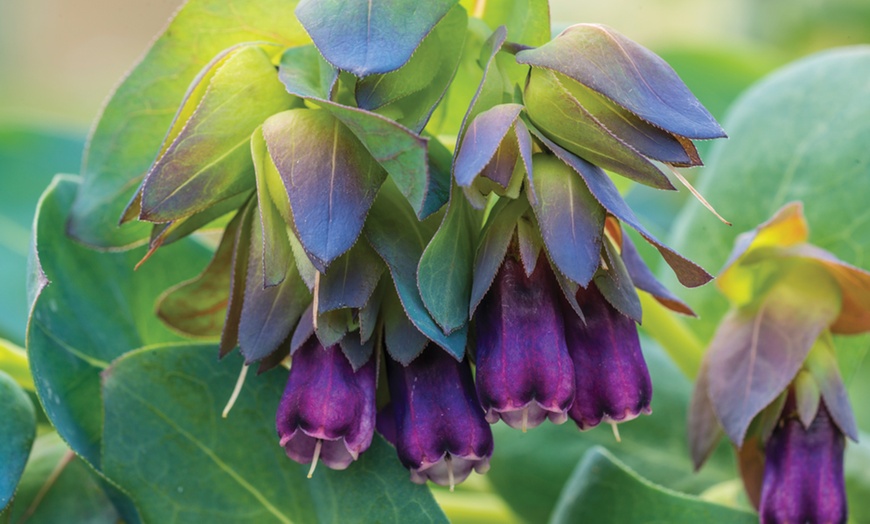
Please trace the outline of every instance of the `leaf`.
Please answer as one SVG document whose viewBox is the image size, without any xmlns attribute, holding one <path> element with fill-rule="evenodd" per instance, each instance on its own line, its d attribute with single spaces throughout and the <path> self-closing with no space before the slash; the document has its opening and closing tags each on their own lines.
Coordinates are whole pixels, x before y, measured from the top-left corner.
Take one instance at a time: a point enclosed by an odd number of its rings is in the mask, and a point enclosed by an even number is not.
<svg viewBox="0 0 870 524">
<path fill-rule="evenodd" d="M 472 285 L 472 273 L 477 237 L 479 219 L 471 206 L 458 189 L 454 187 L 453 195 L 441 224 L 422 254 L 417 269 L 418 286 L 422 300 L 427 310 L 446 335 L 462 327 L 469 318 L 468 310 Z"/>
<path fill-rule="evenodd" d="M 369 245 L 365 239 L 360 239 L 349 251 L 337 259 L 325 273 L 321 274 L 318 290 L 318 312 L 321 313 L 342 308 L 362 308 L 367 303 L 375 289 L 385 268 L 384 263 L 378 255 Z"/>
<path fill-rule="evenodd" d="M 61 435 L 78 454 L 96 468 L 100 468 L 99 448 L 102 420 L 99 392 L 100 373 L 118 356 L 137 347 L 180 340 L 179 336 L 168 330 L 153 312 L 156 298 L 164 289 L 194 276 L 198 268 L 205 266 L 210 254 L 199 244 L 189 241 L 179 242 L 156 253 L 146 265 L 134 272 L 133 268 L 145 251 L 140 249 L 119 253 L 99 253 L 86 248 L 66 236 L 63 226 L 79 186 L 78 179 L 60 176 L 55 179 L 40 199 L 34 228 L 39 286 L 30 291 L 36 296 L 29 321 L 27 344 L 28 354 L 38 393 L 47 416 Z"/>
<path fill-rule="evenodd" d="M 296 15 L 325 59 L 338 69 L 349 71 L 359 77 L 396 70 L 407 62 L 425 37 L 458 0 L 437 0 L 420 4 L 399 5 L 383 0 L 373 0 L 367 3 L 344 0 L 302 0 L 296 9 Z"/>
<path fill-rule="evenodd" d="M 492 468 L 487 476 L 496 490 L 511 507 L 528 522 L 546 522 L 577 462 L 592 446 L 603 445 L 627 465 L 654 482 L 675 490 L 697 494 L 715 484 L 735 477 L 731 450 L 723 446 L 718 449 L 704 469 L 695 474 L 687 452 L 683 428 L 691 385 L 662 349 L 643 337 L 642 345 L 653 383 L 652 416 L 642 417 L 620 425 L 621 442 L 616 442 L 609 428 L 604 427 L 581 433 L 571 421 L 562 425 L 544 424 L 524 434 L 500 424 L 493 426 L 497 451 L 491 459 Z"/>
<path fill-rule="evenodd" d="M 385 176 L 384 172 L 354 135 L 337 119 L 328 112 L 305 109 L 295 109 L 272 115 L 263 126 L 263 133 L 271 156 L 281 176 L 288 194 L 299 239 L 316 268 L 323 273 L 329 264 L 353 245 L 360 233 L 370 206 Z"/>
<path fill-rule="evenodd" d="M 463 187 L 468 187 L 493 159 L 506 138 L 511 139 L 508 135 L 524 106 L 517 104 L 501 104 L 479 113 L 470 124 L 465 132 L 454 163 L 454 176 L 458 184 Z M 514 167 L 510 165 L 511 173 Z M 502 185 L 507 188 L 507 183 Z"/>
<path fill-rule="evenodd" d="M 268 287 L 280 284 L 286 276 L 287 266 L 295 264 L 291 247 L 287 232 L 287 224 L 283 216 L 290 216 L 289 202 L 282 184 L 279 173 L 268 152 L 262 132 L 262 127 L 258 127 L 251 136 L 251 151 L 256 177 L 257 197 L 263 247 L 263 255 L 262 259 L 264 280 L 263 286 Z"/>
<path fill-rule="evenodd" d="M 391 290 L 386 292 L 381 305 L 381 316 L 383 320 L 384 332 L 384 344 L 387 351 L 393 359 L 406 366 L 423 352 L 428 343 L 428 339 L 422 334 L 408 318 L 396 293 Z"/>
<path fill-rule="evenodd" d="M 841 300 L 836 284 L 827 281 L 824 270 L 806 264 L 787 275 L 758 302 L 728 314 L 723 320 L 708 349 L 709 369 L 709 382 L 708 395 L 719 420 L 730 439 L 740 448 L 751 420 L 785 389 L 798 372 L 816 340 L 838 314 Z"/>
<path fill-rule="evenodd" d="M 470 299 L 469 318 L 473 315 L 492 283 L 504 258 L 516 227 L 517 222 L 528 208 L 528 202 L 522 198 L 514 200 L 502 198 L 492 210 L 483 231 L 480 235 L 474 262 L 473 281 Z"/>
<path fill-rule="evenodd" d="M 388 180 L 383 185 L 366 223 L 365 234 L 371 245 L 386 262 L 402 305 L 408 317 L 417 329 L 438 345 L 452 354 L 458 360 L 464 356 L 468 327 L 464 327 L 446 336 L 427 312 L 417 285 L 417 266 L 425 247 L 434 234 L 435 226 L 433 220 L 418 222 L 413 212 L 392 182 Z"/>
<path fill-rule="evenodd" d="M 230 272 L 230 279 L 229 294 L 220 342 L 220 357 L 224 356 L 233 350 L 238 344 L 240 323 L 246 292 L 247 275 L 249 271 L 251 246 L 251 241 L 256 204 L 254 200 L 250 200 L 239 212 L 240 220 L 232 241 L 233 245 L 232 264 Z"/>
<path fill-rule="evenodd" d="M 27 259 L 30 247 L 34 211 L 41 192 L 57 172 L 75 172 L 80 164 L 83 141 L 79 136 L 49 131 L 27 125 L 0 124 L 0 169 L 3 173 L 3 189 L 0 193 L 0 226 L 3 232 L 0 236 L 0 263 L 4 276 L 0 281 L 0 338 L 6 338 L 19 345 L 24 345 L 28 301 L 24 284 L 27 280 Z"/>
<path fill-rule="evenodd" d="M 247 364 L 263 359 L 275 351 L 288 336 L 311 299 L 308 290 L 298 273 L 296 265 L 288 260 L 284 268 L 284 277 L 279 284 L 269 287 L 264 287 L 264 275 L 263 271 L 264 247 L 263 230 L 254 219 L 252 226 L 249 261 L 244 291 L 244 297 L 238 329 L 238 344 Z"/>
<path fill-rule="evenodd" d="M 232 281 L 235 242 L 245 212 L 239 211 L 225 229 L 220 243 L 207 267 L 198 275 L 192 279 L 182 282 L 163 292 L 157 300 L 157 315 L 169 326 L 188 336 L 201 337 L 219 337 L 223 329 Z"/>
<path fill-rule="evenodd" d="M 632 280 L 624 264 L 621 256 L 611 242 L 606 237 L 603 241 L 603 255 L 606 262 L 606 268 L 600 268 L 593 278 L 595 285 L 608 302 L 621 313 L 639 324 L 642 319 L 642 310 L 640 300 Z"/>
<path fill-rule="evenodd" d="M 534 158 L 534 180 L 538 201 L 532 205 L 540 227 L 545 246 L 554 264 L 568 278 L 584 287 L 590 282 L 600 262 L 601 243 L 605 216 L 604 210 L 574 173 L 555 157 L 539 155 Z"/>
<path fill-rule="evenodd" d="M 77 240 L 90 245 L 105 247 L 131 245 L 147 237 L 147 225 L 132 225 L 116 228 L 118 218 L 135 190 L 139 180 L 152 163 L 188 86 L 202 68 L 220 51 L 242 42 L 269 41 L 288 46 L 306 44 L 309 39 L 291 11 L 294 1 L 271 0 L 255 3 L 229 3 L 222 0 L 189 0 L 177 13 L 164 32 L 118 88 L 105 108 L 90 138 L 82 171 L 83 178 L 82 189 L 73 206 L 68 229 Z"/>
<path fill-rule="evenodd" d="M 559 72 L 605 96 L 653 125 L 683 137 L 695 139 L 708 139 L 724 137 L 724 132 L 715 120 L 688 89 L 671 67 L 654 53 L 607 27 L 595 24 L 579 24 L 570 27 L 548 43 L 536 49 L 526 50 L 517 54 L 517 62 Z"/>
<path fill-rule="evenodd" d="M 304 477 L 308 467 L 292 462 L 277 443 L 273 422 L 287 374 L 278 371 L 248 378 L 228 420 L 220 419 L 220 412 L 233 387 L 239 362 L 219 362 L 214 359 L 216 347 L 197 345 L 178 345 L 133 352 L 115 362 L 106 374 L 103 389 L 106 417 L 103 452 L 106 472 L 129 491 L 140 510 L 144 522 L 182 523 L 207 518 L 242 523 L 290 522 L 297 523 L 361 521 L 399 522 L 402 515 L 413 515 L 422 522 L 447 522 L 425 487 L 410 483 L 393 450 L 379 438 L 347 471 L 333 472 L 321 466 L 310 480 Z M 134 413 L 136 424 L 129 423 Z"/>
<path fill-rule="evenodd" d="M 714 206 L 732 218 L 733 228 L 724 228 L 699 205 L 688 203 L 679 215 L 672 237 L 672 245 L 704 267 L 717 268 L 724 264 L 737 236 L 765 221 L 787 202 L 803 199 L 813 243 L 848 262 L 865 265 L 870 249 L 870 228 L 861 227 L 868 216 L 864 195 L 870 189 L 866 175 L 870 161 L 870 151 L 861 145 L 870 142 L 870 131 L 865 124 L 870 118 L 870 88 L 865 81 L 870 73 L 870 48 L 854 47 L 823 52 L 796 62 L 773 73 L 748 90 L 734 105 L 725 120 L 725 127 L 733 138 L 714 146 L 698 188 Z M 702 340 L 709 340 L 728 307 L 727 301 L 712 287 L 678 292 L 698 312 L 700 320 L 691 324 Z M 867 336 L 834 339 L 839 351 L 849 352 L 867 346 Z"/>
<path fill-rule="evenodd" d="M 26 523 L 35 524 L 51 524 L 61 522 L 100 524 L 116 524 L 121 518 L 101 485 L 99 479 L 82 459 L 74 455 L 56 432 L 50 432 L 37 438 L 21 480 L 16 497 L 6 513 L 0 512 L 0 521 L 6 515 L 12 523 L 21 522 L 25 514 L 29 513 Z M 135 515 L 126 515 L 126 522 L 134 523 L 139 522 Z M 44 494 L 40 502 L 35 499 L 42 490 Z"/>
<path fill-rule="evenodd" d="M 558 157 L 580 175 L 589 190 L 598 201 L 608 212 L 633 228 L 646 240 L 656 248 L 674 272 L 681 284 L 687 287 L 694 287 L 702 285 L 714 278 L 701 267 L 659 241 L 641 224 L 632 210 L 623 199 L 610 177 L 600 168 L 582 159 L 563 149 L 548 139 L 532 126 L 530 131 L 540 140 Z"/>
<path fill-rule="evenodd" d="M 578 465 L 565 487 L 551 519 L 552 524 L 592 521 L 603 523 L 646 522 L 666 522 L 675 524 L 704 522 L 731 523 L 755 523 L 758 516 L 747 511 L 733 509 L 712 503 L 658 486 L 640 476 L 604 448 L 596 447 L 589 451 Z"/>
<path fill-rule="evenodd" d="M 294 106 L 294 99 L 277 79 L 270 57 L 261 46 L 248 45 L 231 52 L 209 81 L 207 91 L 179 133 L 166 148 L 146 176 L 142 185 L 140 219 L 155 222 L 165 222 L 185 217 L 252 188 L 255 182 L 252 173 L 250 135 L 270 115 Z M 186 110 L 182 107 L 179 116 Z"/>
<path fill-rule="evenodd" d="M 36 434 L 36 418 L 34 406 L 27 395 L 9 375 L 0 370 L 0 414 L 4 423 L 0 426 L 0 511 L 8 505 L 14 495 L 27 460 Z"/>
<path fill-rule="evenodd" d="M 306 45 L 287 49 L 282 55 L 279 66 L 279 78 L 289 93 L 304 98 L 329 99 L 338 79 L 339 71 L 325 61 L 314 45 Z"/>
</svg>

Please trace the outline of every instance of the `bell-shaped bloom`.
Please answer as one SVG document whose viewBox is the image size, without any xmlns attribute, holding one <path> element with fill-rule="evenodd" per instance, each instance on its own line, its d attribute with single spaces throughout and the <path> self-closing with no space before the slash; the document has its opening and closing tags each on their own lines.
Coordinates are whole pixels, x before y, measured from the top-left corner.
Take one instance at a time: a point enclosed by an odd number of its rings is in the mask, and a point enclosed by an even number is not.
<svg viewBox="0 0 870 524">
<path fill-rule="evenodd" d="M 642 354 L 635 321 L 615 309 L 593 283 L 586 289 L 579 289 L 576 298 L 586 320 L 581 319 L 566 302 L 562 309 L 565 313 L 565 329 L 567 346 L 573 362 L 576 393 L 569 415 L 583 431 L 596 426 L 601 422 L 614 423 L 629 421 L 642 413 L 651 414 L 652 385 L 648 370 Z"/>
<path fill-rule="evenodd" d="M 483 474 L 489 467 L 489 460 L 493 450 L 493 436 L 476 397 L 470 366 L 466 360 L 460 362 L 439 347 L 429 343 L 423 353 L 406 366 L 387 358 L 387 371 L 391 401 L 392 418 L 387 411 L 378 421 L 379 431 L 395 444 L 401 463 L 411 471 L 411 480 L 422 484 L 428 479 L 440 485 L 451 486 L 464 480 L 473 470 Z"/>
<path fill-rule="evenodd" d="M 293 355 L 288 381 L 277 412 L 277 429 L 281 444 L 289 457 L 300 463 L 307 464 L 319 460 L 332 469 L 344 469 L 370 446 L 375 428 L 376 359 L 372 358 L 355 372 L 338 344 L 324 348 L 313 335 Z"/>
<path fill-rule="evenodd" d="M 478 396 L 490 423 L 495 423 L 500 418 L 513 428 L 524 429 L 537 426 L 547 418 L 556 423 L 567 421 L 567 412 L 574 398 L 574 370 L 565 341 L 563 318 L 560 301 L 561 291 L 545 255 L 541 253 L 532 275 L 527 276 L 517 253 L 508 253 L 495 277 L 495 281 L 476 312 L 477 331 L 476 376 Z"/>
<path fill-rule="evenodd" d="M 766 446 L 766 456 L 759 512 L 761 523 L 846 523 L 847 511 L 843 465 L 845 438 L 822 401 L 819 405 L 816 417 L 808 427 L 804 427 L 794 408 L 794 402 L 788 402 L 784 411 Z"/>
</svg>

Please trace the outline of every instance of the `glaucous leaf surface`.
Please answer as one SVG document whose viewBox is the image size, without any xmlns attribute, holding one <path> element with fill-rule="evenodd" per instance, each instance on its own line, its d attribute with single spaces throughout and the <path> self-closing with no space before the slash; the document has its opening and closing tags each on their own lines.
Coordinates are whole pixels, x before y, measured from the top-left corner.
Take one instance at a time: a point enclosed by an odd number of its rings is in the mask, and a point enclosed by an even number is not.
<svg viewBox="0 0 870 524">
<path fill-rule="evenodd" d="M 308 466 L 298 464 L 285 457 L 275 431 L 275 414 L 287 375 L 281 368 L 266 374 L 248 378 L 238 400 L 226 420 L 219 415 L 230 395 L 241 360 L 235 357 L 219 362 L 214 357 L 217 347 L 181 344 L 134 351 L 115 361 L 106 373 L 102 390 L 106 414 L 103 451 L 105 472 L 129 491 L 145 522 L 182 523 L 206 519 L 210 522 L 301 523 L 358 521 L 371 522 L 402 522 L 402 516 L 412 515 L 419 522 L 447 522 L 426 488 L 408 482 L 407 471 L 398 463 L 394 450 L 380 438 L 345 471 L 333 471 L 321 466 L 309 480 L 305 476 Z M 131 413 L 138 423 L 130 424 Z"/>
<path fill-rule="evenodd" d="M 31 524 L 53 524 L 61 522 L 69 522 L 95 524 L 117 524 L 121 518 L 103 488 L 98 477 L 81 458 L 75 456 L 57 433 L 50 432 L 41 436 L 36 440 L 14 500 L 5 512 L 0 511 L 0 522 L 18 523 L 28 514 L 26 521 Z M 139 521 L 134 514 L 128 521 L 132 524 Z M 37 501 L 38 494 L 45 489 L 42 500 Z M 52 473 L 59 469 L 59 474 L 52 480 Z"/>
<path fill-rule="evenodd" d="M 47 415 L 58 431 L 76 452 L 96 468 L 100 468 L 100 439 L 102 424 L 99 390 L 101 373 L 113 359 L 130 350 L 147 345 L 180 340 L 179 336 L 168 330 L 154 313 L 155 301 L 163 290 L 194 276 L 208 261 L 209 251 L 192 241 L 180 242 L 160 250 L 137 271 L 133 269 L 144 253 L 143 249 L 117 253 L 100 253 L 82 246 L 64 234 L 64 225 L 79 185 L 78 178 L 59 176 L 53 181 L 40 200 L 35 223 L 35 242 L 38 264 L 31 292 L 35 297 L 29 324 L 27 347 L 37 391 Z"/>
<path fill-rule="evenodd" d="M 256 3 L 218 0 L 189 0 L 177 13 L 166 29 L 114 93 L 92 133 L 82 171 L 83 179 L 82 190 L 76 198 L 68 228 L 71 234 L 81 242 L 99 247 L 125 246 L 140 242 L 147 237 L 148 226 L 140 224 L 115 227 L 124 208 L 153 161 L 190 83 L 204 66 L 221 51 L 241 42 L 266 41 L 288 46 L 305 44 L 310 41 L 293 13 L 294 0 L 286 1 L 268 0 Z"/>
<path fill-rule="evenodd" d="M 652 414 L 620 425 L 621 441 L 617 443 L 609 427 L 601 427 L 582 433 L 570 421 L 562 425 L 544 424 L 524 434 L 501 423 L 493 427 L 497 451 L 491 460 L 492 468 L 486 476 L 513 510 L 529 522 L 546 522 L 575 466 L 589 449 L 597 445 L 604 446 L 630 467 L 653 482 L 678 491 L 696 494 L 715 484 L 735 478 L 731 451 L 722 446 L 699 473 L 694 473 L 684 432 L 678 429 L 684 425 L 692 385 L 657 345 L 644 338 L 642 345 L 653 383 Z"/>
<path fill-rule="evenodd" d="M 315 267 L 323 273 L 328 265 L 352 246 L 361 232 L 368 211 L 386 174 L 351 131 L 327 110 L 294 109 L 271 116 L 263 126 L 263 132 L 269 152 L 280 174 L 289 197 L 295 225 L 301 242 Z"/>
<path fill-rule="evenodd" d="M 385 0 L 376 0 L 366 3 L 349 0 L 302 0 L 296 9 L 296 14 L 320 52 L 327 61 L 339 69 L 348 71 L 359 77 L 388 72 L 398 69 L 407 62 L 425 37 L 458 0 L 436 0 L 431 2 L 398 4 Z"/>
<path fill-rule="evenodd" d="M 0 511 L 8 505 L 14 494 L 28 458 L 36 433 L 36 417 L 34 407 L 30 399 L 12 378 L 0 370 L 0 417 L 4 421 L 0 427 Z"/>
<path fill-rule="evenodd" d="M 0 169 L 3 173 L 2 191 L 0 193 L 0 265 L 3 269 L 4 276 L 0 281 L 0 336 L 20 345 L 24 344 L 27 311 L 26 280 L 31 228 L 36 204 L 42 191 L 57 172 L 75 172 L 80 164 L 83 139 L 76 136 L 45 130 L 28 125 L 4 124 L 0 126 Z"/>
<path fill-rule="evenodd" d="M 592 521 L 603 523 L 652 522 L 666 522 L 676 524 L 691 524 L 699 522 L 713 522 L 725 524 L 750 524 L 757 521 L 757 516 L 750 512 L 719 505 L 661 487 L 648 481 L 629 468 L 604 447 L 594 447 L 587 452 L 566 484 L 550 521 L 551 524 L 563 524 Z"/>
</svg>

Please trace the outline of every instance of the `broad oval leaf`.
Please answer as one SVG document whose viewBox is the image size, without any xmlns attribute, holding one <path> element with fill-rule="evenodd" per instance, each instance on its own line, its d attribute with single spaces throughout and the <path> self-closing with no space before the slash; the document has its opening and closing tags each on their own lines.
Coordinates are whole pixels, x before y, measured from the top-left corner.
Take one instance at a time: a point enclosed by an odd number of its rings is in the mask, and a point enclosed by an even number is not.
<svg viewBox="0 0 870 524">
<path fill-rule="evenodd" d="M 396 3 L 384 0 L 372 0 L 366 3 L 352 0 L 302 0 L 296 9 L 296 15 L 325 59 L 339 69 L 348 71 L 359 77 L 396 70 L 407 62 L 425 37 L 459 0 L 437 0 L 421 3 Z"/>
<path fill-rule="evenodd" d="M 463 136 L 462 142 L 458 150 L 454 166 L 454 176 L 458 184 L 463 187 L 468 187 L 494 157 L 505 139 L 508 135 L 523 108 L 520 104 L 501 104 L 479 113 L 469 125 Z M 513 171 L 512 165 L 509 171 Z"/>
<path fill-rule="evenodd" d="M 84 247 L 65 235 L 63 226 L 79 186 L 77 178 L 57 177 L 40 199 L 35 226 L 37 288 L 31 290 L 36 296 L 28 326 L 27 349 L 37 391 L 48 418 L 63 437 L 78 454 L 99 470 L 102 417 L 99 392 L 101 372 L 116 358 L 126 352 L 145 345 L 177 341 L 181 338 L 167 329 L 154 313 L 154 304 L 159 294 L 167 288 L 191 277 L 208 262 L 210 253 L 199 244 L 189 241 L 178 242 L 158 252 L 137 271 L 132 270 L 144 253 L 142 249 L 119 253 L 99 253 Z"/>
<path fill-rule="evenodd" d="M 36 434 L 36 416 L 33 404 L 27 395 L 9 375 L 0 370 L 0 410 L 3 422 L 0 426 L 0 512 L 7 506 L 15 493 L 20 478 L 31 451 Z"/>
<path fill-rule="evenodd" d="M 346 471 L 333 471 L 321 466 L 310 479 L 305 478 L 309 466 L 297 464 L 285 456 L 275 432 L 275 414 L 286 380 L 286 372 L 275 371 L 260 376 L 250 376 L 227 420 L 219 415 L 232 391 L 241 360 L 215 361 L 216 347 L 201 345 L 173 345 L 133 352 L 116 361 L 106 373 L 102 391 L 105 407 L 105 418 L 103 454 L 106 473 L 128 490 L 139 508 L 144 522 L 179 523 L 197 521 L 204 515 L 239 523 L 308 523 L 357 521 L 397 523 L 410 514 L 421 522 L 447 522 L 426 488 L 408 482 L 407 471 L 398 463 L 394 450 L 379 438 Z"/>
<path fill-rule="evenodd" d="M 714 522 L 724 524 L 751 524 L 757 522 L 757 514 L 716 504 L 658 486 L 641 477 L 604 448 L 597 447 L 588 451 L 566 484 L 550 522 L 554 524 L 563 524 L 592 521 L 607 524 L 617 524 L 629 522 L 666 522 L 676 524 L 692 524 L 700 522 Z"/>
<path fill-rule="evenodd" d="M 90 138 L 82 170 L 83 180 L 81 192 L 77 195 L 67 228 L 77 240 L 87 244 L 102 247 L 131 245 L 147 237 L 148 228 L 140 224 L 116 228 L 118 219 L 137 186 L 137 180 L 144 175 L 152 164 L 188 86 L 202 68 L 219 52 L 241 42 L 271 41 L 288 46 L 305 44 L 310 41 L 292 11 L 295 0 L 269 0 L 241 5 L 229 4 L 222 0 L 189 0 L 177 13 L 164 32 L 118 88 L 105 108 Z"/>
<path fill-rule="evenodd" d="M 534 180 L 538 201 L 532 205 L 540 227 L 545 246 L 556 267 L 568 278 L 584 287 L 589 283 L 599 266 L 605 214 L 604 210 L 575 173 L 557 158 L 551 156 L 535 155 L 533 162 Z"/>
<path fill-rule="evenodd" d="M 352 248 L 333 263 L 327 271 L 320 276 L 318 290 L 318 313 L 344 308 L 361 308 L 365 306 L 377 286 L 385 267 L 384 263 L 364 238 L 360 238 Z"/>
<path fill-rule="evenodd" d="M 386 174 L 351 131 L 327 110 L 294 109 L 271 116 L 263 126 L 263 133 L 271 156 L 281 176 L 290 200 L 295 225 L 301 242 L 315 266 L 323 273 L 329 264 L 353 245 L 360 233 L 368 211 Z"/>
<path fill-rule="evenodd" d="M 548 43 L 536 49 L 521 51 L 517 56 L 518 62 L 557 71 L 596 91 L 654 125 L 683 137 L 698 139 L 724 138 L 724 132 L 709 112 L 704 108 L 669 65 L 649 50 L 605 26 L 593 24 L 579 24 L 570 27 Z"/>
<path fill-rule="evenodd" d="M 279 66 L 279 78 L 289 93 L 304 98 L 329 99 L 338 80 L 339 71 L 325 61 L 314 45 L 291 47 L 282 54 Z"/>
</svg>

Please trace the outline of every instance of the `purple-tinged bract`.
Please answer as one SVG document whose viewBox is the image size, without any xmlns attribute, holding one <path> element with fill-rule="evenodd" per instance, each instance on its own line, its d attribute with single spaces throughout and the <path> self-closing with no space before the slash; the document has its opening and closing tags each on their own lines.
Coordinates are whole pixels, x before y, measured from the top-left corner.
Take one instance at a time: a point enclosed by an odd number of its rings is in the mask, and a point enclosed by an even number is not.
<svg viewBox="0 0 870 524">
<path fill-rule="evenodd" d="M 819 404 L 818 414 L 807 429 L 803 426 L 795 410 L 794 400 L 790 399 L 776 428 L 767 444 L 761 499 L 759 512 L 762 524 L 782 523 L 786 522 L 841 523 L 847 522 L 847 509 L 843 465 L 845 438 L 830 416 L 823 400 Z"/>
<path fill-rule="evenodd" d="M 527 278 L 520 260 L 510 252 L 503 262 L 493 285 L 477 312 L 477 383 L 478 395 L 489 422 L 494 424 L 500 418 L 512 427 L 517 429 L 537 426 L 547 418 L 556 423 L 567 421 L 567 412 L 574 398 L 574 371 L 565 341 L 559 286 L 544 254 L 540 255 L 534 271 Z"/>
<path fill-rule="evenodd" d="M 651 413 L 652 386 L 648 370 L 642 354 L 635 322 L 615 309 L 603 296 L 593 283 L 588 288 L 577 290 L 577 300 L 585 317 L 585 322 L 565 303 L 562 309 L 565 313 L 565 326 L 567 346 L 574 365 L 576 393 L 569 415 L 583 431 L 603 422 L 615 423 L 629 421 L 642 413 L 647 414 Z"/>
<path fill-rule="evenodd" d="M 301 463 L 310 463 L 319 453 L 319 460 L 332 469 L 344 469 L 370 446 L 375 428 L 375 411 L 376 367 L 374 357 L 355 373 L 338 344 L 324 348 L 313 335 L 293 355 L 288 381 L 277 412 L 277 428 L 281 445 L 291 459 Z"/>
<path fill-rule="evenodd" d="M 476 397 L 470 368 L 466 359 L 460 362 L 431 342 L 421 354 L 405 367 L 388 357 L 387 368 L 393 420 L 383 419 L 381 433 L 394 437 L 398 455 L 403 465 L 410 470 L 412 482 L 423 483 L 428 479 L 440 485 L 452 485 L 463 481 L 473 469 L 482 474 L 489 468 L 489 460 L 493 450 L 493 437 Z"/>
</svg>

